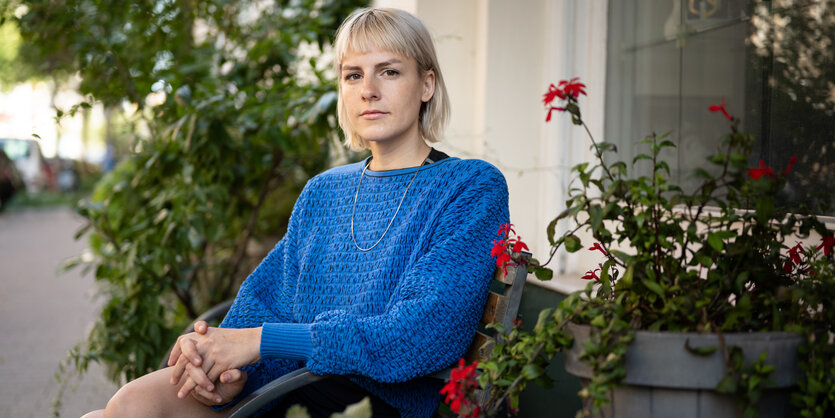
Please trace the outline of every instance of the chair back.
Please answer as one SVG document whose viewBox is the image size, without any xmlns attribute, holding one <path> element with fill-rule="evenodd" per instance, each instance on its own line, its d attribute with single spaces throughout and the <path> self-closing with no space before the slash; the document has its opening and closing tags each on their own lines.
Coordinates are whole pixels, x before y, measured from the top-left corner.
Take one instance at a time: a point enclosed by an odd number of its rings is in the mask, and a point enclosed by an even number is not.
<svg viewBox="0 0 835 418">
<path fill-rule="evenodd" d="M 510 330 L 515 324 L 528 272 L 524 265 L 508 265 L 506 269 L 497 268 L 481 320 L 481 328 L 492 323 L 502 323 L 506 330 Z M 467 362 L 480 361 L 487 359 L 495 343 L 494 339 L 480 329 L 476 334 L 467 352 L 464 357 Z M 531 254 L 523 251 L 519 257 L 524 260 L 530 260 Z M 502 338 L 498 334 L 495 338 Z"/>
</svg>

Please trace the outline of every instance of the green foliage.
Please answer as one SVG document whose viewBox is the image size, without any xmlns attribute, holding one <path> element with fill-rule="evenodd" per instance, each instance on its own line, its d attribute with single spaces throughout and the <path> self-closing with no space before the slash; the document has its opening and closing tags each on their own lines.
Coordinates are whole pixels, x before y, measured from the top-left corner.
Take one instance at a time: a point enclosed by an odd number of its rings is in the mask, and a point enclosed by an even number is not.
<svg viewBox="0 0 835 418">
<path fill-rule="evenodd" d="M 285 228 L 293 202 L 308 178 L 326 168 L 339 135 L 334 114 L 336 95 L 331 61 L 325 52 L 339 23 L 363 1 L 193 1 L 144 1 L 124 3 L 100 0 L 46 1 L 6 1 L 2 14 L 19 28 L 25 59 L 45 72 L 79 73 L 85 101 L 57 114 L 58 119 L 89 107 L 95 100 L 112 111 L 119 107 L 135 109 L 129 119 L 134 138 L 133 153 L 104 178 L 77 210 L 89 223 L 77 236 L 86 236 L 90 247 L 82 256 L 67 263 L 67 268 L 83 264 L 93 271 L 104 308 L 86 339 L 71 352 L 69 362 L 82 373 L 90 361 L 104 363 L 114 381 L 129 380 L 155 369 L 178 332 L 204 309 L 235 294 L 238 284 Z"/>
</svg>

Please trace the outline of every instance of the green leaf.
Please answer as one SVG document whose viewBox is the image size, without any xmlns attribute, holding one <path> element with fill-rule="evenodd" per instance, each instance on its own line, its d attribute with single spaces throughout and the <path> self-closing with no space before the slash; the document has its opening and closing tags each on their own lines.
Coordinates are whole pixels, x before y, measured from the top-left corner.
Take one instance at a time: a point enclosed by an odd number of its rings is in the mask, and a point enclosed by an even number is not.
<svg viewBox="0 0 835 418">
<path fill-rule="evenodd" d="M 551 319 L 550 319 L 553 312 L 552 308 L 547 308 L 540 311 L 534 330 L 535 333 L 541 333 L 546 325 Z"/>
<path fill-rule="evenodd" d="M 553 276 L 553 272 L 551 269 L 543 267 L 537 266 L 535 267 L 534 268 L 534 272 L 537 279 L 544 281 L 551 280 Z"/>
<path fill-rule="evenodd" d="M 737 381 L 734 377 L 730 376 L 725 376 L 719 383 L 716 388 L 717 392 L 728 394 L 732 394 L 736 392 L 737 388 Z"/>
<path fill-rule="evenodd" d="M 634 262 L 634 257 L 622 251 L 613 249 L 610 249 L 610 253 L 616 257 L 617 258 L 621 260 L 626 264 L 630 264 Z"/>
<path fill-rule="evenodd" d="M 521 374 L 528 380 L 533 380 L 541 376 L 544 372 L 542 368 L 538 365 L 534 364 L 527 364 L 522 370 Z"/>
<path fill-rule="evenodd" d="M 655 293 L 664 298 L 665 295 L 663 290 L 661 286 L 657 283 L 651 280 L 647 279 L 642 279 L 642 283 L 650 290 Z"/>
<path fill-rule="evenodd" d="M 591 226 L 593 231 L 598 231 L 602 224 L 602 208 L 598 205 L 591 205 L 589 208 L 589 213 Z"/>
<path fill-rule="evenodd" d="M 555 241 L 554 236 L 557 223 L 560 218 L 568 215 L 569 211 L 565 210 L 556 218 L 551 221 L 548 225 L 546 230 L 548 239 L 551 246 L 555 245 Z"/>
<path fill-rule="evenodd" d="M 580 240 L 577 236 L 572 234 L 565 238 L 565 246 L 567 251 L 571 253 L 578 251 L 582 248 L 582 244 Z"/>
<path fill-rule="evenodd" d="M 691 347 L 689 338 L 685 340 L 685 349 L 689 352 L 696 355 L 703 356 L 708 356 L 714 353 L 718 350 L 719 346 L 705 347 Z"/>
<path fill-rule="evenodd" d="M 708 242 L 711 247 L 718 252 L 722 251 L 724 245 L 722 239 L 715 233 L 710 233 L 708 236 Z"/>
</svg>

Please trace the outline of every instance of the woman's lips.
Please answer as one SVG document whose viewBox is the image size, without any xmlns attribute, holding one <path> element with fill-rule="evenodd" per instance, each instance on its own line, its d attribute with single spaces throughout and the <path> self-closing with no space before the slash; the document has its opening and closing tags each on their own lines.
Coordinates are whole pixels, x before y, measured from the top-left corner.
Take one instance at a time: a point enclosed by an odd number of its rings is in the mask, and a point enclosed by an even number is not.
<svg viewBox="0 0 835 418">
<path fill-rule="evenodd" d="M 388 113 L 384 112 L 375 110 L 371 110 L 361 113 L 360 117 L 367 120 L 375 120 L 380 118 L 386 115 Z"/>
</svg>

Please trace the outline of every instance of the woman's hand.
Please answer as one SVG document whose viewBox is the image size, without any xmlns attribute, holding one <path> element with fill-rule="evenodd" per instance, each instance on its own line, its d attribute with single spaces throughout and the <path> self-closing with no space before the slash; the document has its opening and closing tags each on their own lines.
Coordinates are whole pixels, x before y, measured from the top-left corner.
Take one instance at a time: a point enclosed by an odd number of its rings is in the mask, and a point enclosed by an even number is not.
<svg viewBox="0 0 835 418">
<path fill-rule="evenodd" d="M 176 384 L 180 382 L 183 375 L 187 370 L 189 376 L 177 395 L 183 398 L 197 386 L 202 387 L 205 391 L 212 392 L 214 388 L 214 383 L 223 372 L 239 368 L 260 360 L 260 344 L 261 328 L 236 329 L 216 328 L 208 327 L 207 323 L 200 321 L 195 324 L 195 332 L 181 336 L 172 351 L 168 364 L 172 366 L 172 374 L 171 383 Z"/>
<path fill-rule="evenodd" d="M 233 369 L 222 373 L 214 391 L 208 391 L 200 386 L 196 386 L 192 394 L 193 398 L 207 406 L 221 405 L 230 402 L 243 388 L 247 380 L 247 373 L 239 369 Z"/>
</svg>

